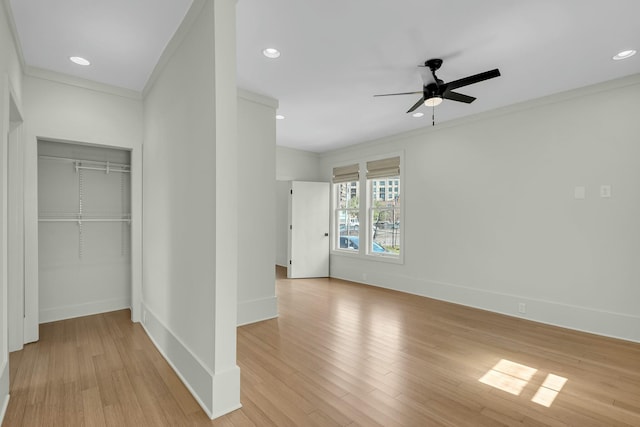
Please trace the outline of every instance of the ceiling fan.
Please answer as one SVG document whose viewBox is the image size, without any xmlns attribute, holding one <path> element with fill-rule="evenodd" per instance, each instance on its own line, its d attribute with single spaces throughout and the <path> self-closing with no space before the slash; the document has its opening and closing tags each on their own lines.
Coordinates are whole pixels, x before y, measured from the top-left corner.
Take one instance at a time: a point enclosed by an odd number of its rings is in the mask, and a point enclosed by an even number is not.
<svg viewBox="0 0 640 427">
<path fill-rule="evenodd" d="M 477 74 L 446 83 L 437 77 L 435 73 L 443 64 L 443 60 L 435 58 L 427 60 L 424 65 L 419 67 L 428 67 L 435 81 L 424 85 L 422 91 L 399 93 L 375 95 L 375 97 L 417 94 L 422 94 L 422 96 L 406 113 L 411 113 L 423 104 L 429 107 L 434 107 L 438 105 L 445 99 L 466 103 L 472 103 L 476 98 L 452 91 L 456 89 L 500 76 L 500 70 L 496 69 Z"/>
</svg>

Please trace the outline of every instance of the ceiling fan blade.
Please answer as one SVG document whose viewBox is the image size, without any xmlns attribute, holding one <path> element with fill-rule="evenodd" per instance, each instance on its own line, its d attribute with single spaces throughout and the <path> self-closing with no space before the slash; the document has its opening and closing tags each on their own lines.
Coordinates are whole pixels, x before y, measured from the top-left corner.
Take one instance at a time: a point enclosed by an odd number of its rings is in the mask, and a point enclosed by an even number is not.
<svg viewBox="0 0 640 427">
<path fill-rule="evenodd" d="M 420 94 L 423 92 L 421 91 L 417 91 L 413 92 L 397 93 L 386 94 L 384 94 L 372 95 L 375 97 L 387 96 L 406 95 L 411 95 Z"/>
<path fill-rule="evenodd" d="M 445 91 L 445 92 L 442 96 L 443 98 L 455 101 L 466 103 L 471 103 L 477 98 L 470 96 L 451 91 Z"/>
<path fill-rule="evenodd" d="M 409 113 L 410 113 L 414 111 L 424 103 L 424 96 L 423 96 L 406 112 Z"/>
<path fill-rule="evenodd" d="M 501 76 L 499 69 L 495 69 L 488 71 L 447 83 L 447 90 L 457 89 L 458 88 L 476 83 L 493 78 Z"/>
</svg>

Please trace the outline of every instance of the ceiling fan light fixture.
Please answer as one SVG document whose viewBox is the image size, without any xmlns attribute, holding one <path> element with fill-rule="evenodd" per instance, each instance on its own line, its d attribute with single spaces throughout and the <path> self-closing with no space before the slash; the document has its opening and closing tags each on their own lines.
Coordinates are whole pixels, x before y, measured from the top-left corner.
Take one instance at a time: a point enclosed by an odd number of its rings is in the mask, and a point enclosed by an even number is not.
<svg viewBox="0 0 640 427">
<path fill-rule="evenodd" d="M 275 59 L 279 57 L 280 57 L 281 54 L 280 51 L 274 48 L 267 48 L 262 51 L 264 56 L 271 59 Z"/>
<path fill-rule="evenodd" d="M 629 50 L 625 50 L 618 53 L 614 56 L 613 55 L 613 60 L 621 60 L 626 59 L 636 54 L 636 50 L 631 49 Z"/>
<path fill-rule="evenodd" d="M 70 58 L 69 56 L 69 60 L 78 65 L 84 66 L 88 66 L 91 64 L 90 61 L 82 57 L 75 56 L 71 56 Z"/>
<path fill-rule="evenodd" d="M 424 113 L 420 112 L 416 112 L 412 114 L 412 117 L 417 118 L 423 117 L 424 115 Z"/>
<path fill-rule="evenodd" d="M 442 102 L 443 101 L 441 97 L 437 96 L 432 96 L 434 97 L 429 98 L 424 101 L 424 105 L 428 107 L 434 107 L 440 105 Z"/>
</svg>

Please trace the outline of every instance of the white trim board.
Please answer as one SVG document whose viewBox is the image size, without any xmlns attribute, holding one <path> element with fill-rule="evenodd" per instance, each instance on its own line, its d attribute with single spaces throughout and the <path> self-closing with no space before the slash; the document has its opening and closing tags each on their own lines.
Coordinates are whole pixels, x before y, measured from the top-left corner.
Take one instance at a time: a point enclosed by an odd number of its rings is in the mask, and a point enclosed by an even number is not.
<svg viewBox="0 0 640 427">
<path fill-rule="evenodd" d="M 404 140 L 416 136 L 426 136 L 447 129 L 466 125 L 466 124 L 509 115 L 536 108 L 595 94 L 606 93 L 616 89 L 640 85 L 640 73 L 628 76 L 550 95 L 467 116 L 439 123 L 438 126 L 428 126 L 383 137 L 365 141 L 334 150 L 318 153 L 320 159 L 331 157 L 341 154 L 344 159 L 359 157 L 361 150 L 392 143 L 398 145 Z"/>
<path fill-rule="evenodd" d="M 3 404 L 2 402 L 2 407 L 0 407 L 0 423 L 1 425 L 3 421 L 6 414 L 6 410 L 7 410 L 10 399 L 10 395 L 8 394 L 7 394 L 4 399 Z"/>
<path fill-rule="evenodd" d="M 53 71 L 31 66 L 25 66 L 24 71 L 25 75 L 68 85 L 112 95 L 138 100 L 142 100 L 142 94 L 134 90 L 119 87 L 90 80 Z"/>
<path fill-rule="evenodd" d="M 275 296 L 270 297 L 238 302 L 237 325 L 241 326 L 278 317 L 278 298 Z"/>
<path fill-rule="evenodd" d="M 236 366 L 230 370 L 214 374 L 170 329 L 163 324 L 146 305 L 142 302 L 142 320 L 141 324 L 152 342 L 205 412 L 211 419 L 221 416 L 227 413 L 240 408 L 241 404 L 221 409 L 213 406 L 214 397 L 227 394 L 234 395 L 230 387 L 239 386 L 240 369 Z"/>
<path fill-rule="evenodd" d="M 121 298 L 98 301 L 83 304 L 71 305 L 46 309 L 41 309 L 39 313 L 39 324 L 79 317 L 131 308 L 131 298 L 126 298 Z"/>
<path fill-rule="evenodd" d="M 435 299 L 515 317 L 521 318 L 541 323 L 604 336 L 619 339 L 640 343 L 640 316 L 636 316 L 548 301 L 476 289 L 460 285 L 424 279 L 417 279 L 404 276 L 381 274 L 376 274 L 376 284 L 369 282 L 365 283 L 358 277 L 358 273 L 345 271 L 331 271 L 331 277 Z M 517 308 L 520 303 L 526 304 L 526 314 L 517 313 Z"/>
<path fill-rule="evenodd" d="M 8 359 L 4 362 L 0 372 L 0 389 L 4 389 L 9 390 L 9 365 Z M 2 406 L 0 408 L 0 426 L 4 419 L 9 402 L 10 397 L 8 393 L 4 398 L 2 402 Z"/>
</svg>

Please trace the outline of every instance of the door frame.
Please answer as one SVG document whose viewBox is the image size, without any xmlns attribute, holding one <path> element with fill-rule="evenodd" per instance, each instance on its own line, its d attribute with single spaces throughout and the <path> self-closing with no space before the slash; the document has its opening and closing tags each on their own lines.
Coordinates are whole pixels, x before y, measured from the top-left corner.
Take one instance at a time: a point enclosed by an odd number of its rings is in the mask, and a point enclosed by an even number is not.
<svg viewBox="0 0 640 427">
<path fill-rule="evenodd" d="M 6 347 L 9 352 L 22 349 L 23 345 L 28 342 L 25 332 L 27 323 L 34 320 L 25 313 L 25 267 L 26 255 L 24 251 L 25 236 L 24 219 L 24 183 L 25 175 L 23 117 L 16 93 L 8 77 L 6 75 L 4 83 L 6 97 L 5 106 L 9 108 L 6 115 L 7 123 L 7 132 L 3 141 L 3 195 L 3 230 L 6 237 L 3 243 L 3 294 L 7 305 L 4 307 L 7 336 Z"/>
<path fill-rule="evenodd" d="M 7 290 L 8 314 L 8 348 L 10 352 L 22 349 L 25 342 L 25 324 L 27 323 L 25 311 L 25 263 L 24 240 L 25 235 L 24 220 L 24 157 L 23 116 L 17 103 L 12 89 L 9 84 L 9 127 L 7 137 L 7 195 Z"/>
</svg>

